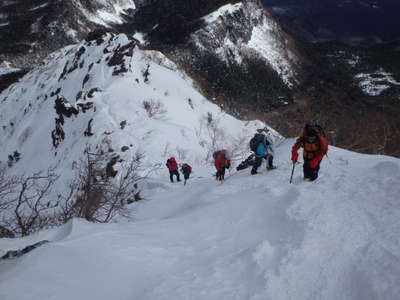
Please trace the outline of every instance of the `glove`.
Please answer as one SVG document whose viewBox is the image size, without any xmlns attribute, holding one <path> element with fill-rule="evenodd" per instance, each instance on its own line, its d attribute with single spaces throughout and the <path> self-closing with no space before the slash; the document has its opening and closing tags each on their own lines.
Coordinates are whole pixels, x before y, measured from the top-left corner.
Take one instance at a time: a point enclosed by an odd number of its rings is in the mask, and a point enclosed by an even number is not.
<svg viewBox="0 0 400 300">
<path fill-rule="evenodd" d="M 228 170 L 229 169 L 231 165 L 229 161 L 225 166 Z"/>
<path fill-rule="evenodd" d="M 315 158 L 311 160 L 309 164 L 310 168 L 314 168 L 313 169 L 317 168 L 317 166 L 320 161 L 319 157 L 315 157 Z"/>
<path fill-rule="evenodd" d="M 291 159 L 293 163 L 296 163 L 298 159 L 298 153 L 293 151 L 292 154 L 292 155 Z"/>
</svg>

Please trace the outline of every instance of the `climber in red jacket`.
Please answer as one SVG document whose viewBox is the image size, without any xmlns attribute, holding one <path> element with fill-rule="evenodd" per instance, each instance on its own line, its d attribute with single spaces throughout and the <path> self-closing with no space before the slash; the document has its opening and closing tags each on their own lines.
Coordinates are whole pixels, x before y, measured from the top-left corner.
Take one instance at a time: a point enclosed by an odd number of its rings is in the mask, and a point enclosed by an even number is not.
<svg viewBox="0 0 400 300">
<path fill-rule="evenodd" d="M 221 150 L 215 151 L 213 155 L 214 160 L 214 164 L 216 168 L 217 172 L 216 175 L 216 179 L 222 182 L 224 181 L 225 171 L 225 170 L 230 168 L 231 161 L 230 161 L 227 150 L 223 149 Z"/>
<path fill-rule="evenodd" d="M 180 180 L 180 176 L 178 170 L 178 165 L 176 161 L 175 157 L 170 157 L 172 158 L 168 159 L 166 165 L 169 170 L 170 176 L 170 181 L 173 182 L 173 176 L 174 174 L 177 178 L 178 183 Z"/>
</svg>

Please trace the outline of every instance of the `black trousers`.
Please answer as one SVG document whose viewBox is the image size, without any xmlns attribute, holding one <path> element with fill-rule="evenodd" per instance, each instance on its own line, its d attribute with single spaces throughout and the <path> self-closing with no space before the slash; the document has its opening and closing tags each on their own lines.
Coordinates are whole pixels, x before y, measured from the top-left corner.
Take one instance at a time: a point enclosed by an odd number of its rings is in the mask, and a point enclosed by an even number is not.
<svg viewBox="0 0 400 300">
<path fill-rule="evenodd" d="M 170 181 L 173 182 L 174 182 L 173 179 L 173 175 L 176 175 L 177 179 L 177 181 L 180 181 L 180 176 L 178 171 L 177 170 L 171 171 L 171 170 L 169 171 L 170 175 Z"/>
<path fill-rule="evenodd" d="M 304 158 L 303 170 L 304 174 L 304 178 L 309 180 L 312 181 L 317 180 L 320 167 L 321 160 L 318 164 L 316 168 L 311 168 L 310 165 L 311 159 L 308 159 Z"/>
<path fill-rule="evenodd" d="M 224 166 L 221 170 L 217 171 L 216 175 L 216 179 L 219 181 L 224 180 L 225 173 L 226 169 Z"/>
<path fill-rule="evenodd" d="M 251 173 L 253 174 L 257 173 L 257 169 L 261 166 L 262 162 L 263 159 L 267 159 L 266 157 L 257 157 L 256 155 L 255 161 L 252 168 Z M 273 157 L 274 156 L 270 155 L 268 156 L 268 166 L 266 167 L 272 167 L 273 165 Z"/>
<path fill-rule="evenodd" d="M 190 173 L 188 172 L 183 172 L 184 178 L 184 180 L 188 180 L 190 176 Z"/>
</svg>

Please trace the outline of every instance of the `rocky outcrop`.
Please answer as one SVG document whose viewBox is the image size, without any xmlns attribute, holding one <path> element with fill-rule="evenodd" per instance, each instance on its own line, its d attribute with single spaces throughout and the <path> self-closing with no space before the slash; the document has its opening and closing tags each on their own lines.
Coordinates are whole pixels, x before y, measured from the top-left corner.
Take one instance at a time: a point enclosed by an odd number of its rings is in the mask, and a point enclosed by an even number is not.
<svg viewBox="0 0 400 300">
<path fill-rule="evenodd" d="M 0 227 L 0 238 L 14 238 L 15 236 L 13 232 L 5 227 L 1 226 Z"/>
<path fill-rule="evenodd" d="M 17 258 L 22 256 L 32 251 L 45 244 L 50 243 L 48 242 L 50 241 L 44 240 L 31 245 L 30 245 L 20 250 L 10 250 L 4 255 L 0 258 L 1 259 L 8 259 Z"/>
</svg>

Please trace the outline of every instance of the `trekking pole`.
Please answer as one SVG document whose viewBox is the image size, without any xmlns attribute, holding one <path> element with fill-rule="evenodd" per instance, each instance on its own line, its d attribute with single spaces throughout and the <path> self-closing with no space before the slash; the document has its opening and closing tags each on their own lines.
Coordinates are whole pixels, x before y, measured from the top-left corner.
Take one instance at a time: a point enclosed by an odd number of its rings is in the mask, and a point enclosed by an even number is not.
<svg viewBox="0 0 400 300">
<path fill-rule="evenodd" d="M 297 164 L 293 163 L 293 166 L 290 179 L 290 184 L 292 183 L 293 175 L 294 175 L 295 165 Z"/>
</svg>

